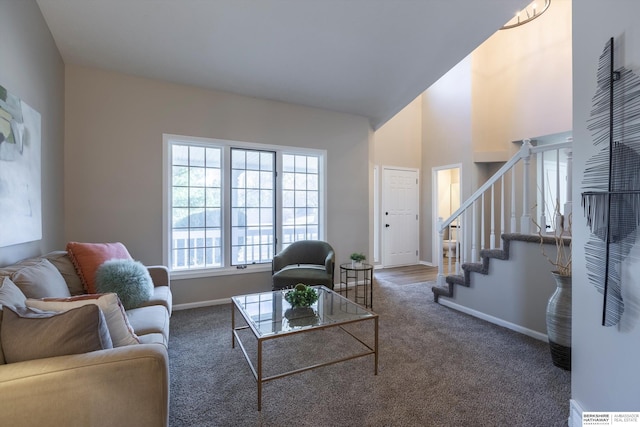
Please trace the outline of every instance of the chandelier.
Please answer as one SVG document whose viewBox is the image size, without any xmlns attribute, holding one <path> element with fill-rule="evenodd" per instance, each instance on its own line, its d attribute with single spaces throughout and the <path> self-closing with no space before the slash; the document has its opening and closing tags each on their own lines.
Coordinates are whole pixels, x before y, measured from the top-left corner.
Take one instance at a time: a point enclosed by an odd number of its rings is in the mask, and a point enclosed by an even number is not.
<svg viewBox="0 0 640 427">
<path fill-rule="evenodd" d="M 504 26 L 500 28 L 501 30 L 514 28 L 525 24 L 535 19 L 543 14 L 550 6 L 551 0 L 544 0 L 544 5 L 540 8 L 538 5 L 539 1 L 535 1 L 531 3 L 523 9 L 516 14 L 514 18 L 507 22 Z"/>
</svg>

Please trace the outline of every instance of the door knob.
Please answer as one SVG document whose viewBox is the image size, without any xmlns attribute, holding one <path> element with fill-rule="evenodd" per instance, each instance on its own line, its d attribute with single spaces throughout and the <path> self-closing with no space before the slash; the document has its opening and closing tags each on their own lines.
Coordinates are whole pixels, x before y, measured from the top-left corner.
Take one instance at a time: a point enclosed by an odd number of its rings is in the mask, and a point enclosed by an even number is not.
<svg viewBox="0 0 640 427">
<path fill-rule="evenodd" d="M 387 227 L 391 226 L 389 224 L 385 224 L 385 227 L 389 228 Z"/>
</svg>

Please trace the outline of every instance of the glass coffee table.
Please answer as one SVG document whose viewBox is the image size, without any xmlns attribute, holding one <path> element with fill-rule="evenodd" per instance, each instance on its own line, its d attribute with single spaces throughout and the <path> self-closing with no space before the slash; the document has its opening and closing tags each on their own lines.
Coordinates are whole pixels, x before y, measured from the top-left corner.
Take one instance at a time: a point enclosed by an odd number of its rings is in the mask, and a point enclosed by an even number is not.
<svg viewBox="0 0 640 427">
<path fill-rule="evenodd" d="M 290 304 L 283 297 L 288 290 L 283 290 L 245 295 L 232 297 L 232 349 L 238 341 L 257 383 L 258 410 L 261 410 L 262 383 L 323 366 L 372 355 L 374 356 L 374 375 L 378 374 L 378 315 L 367 310 L 324 286 L 314 286 L 319 295 L 318 301 L 308 308 L 292 309 Z M 264 341 L 286 337 L 295 334 L 310 333 L 327 328 L 339 328 L 367 348 L 362 352 L 326 362 L 319 363 L 271 376 L 263 376 L 262 349 Z M 346 325 L 371 320 L 374 324 L 374 334 L 373 345 L 367 343 L 343 327 Z M 249 328 L 257 340 L 257 366 L 254 366 L 237 332 Z M 240 313 L 244 321 L 244 325 L 236 326 L 236 311 Z"/>
</svg>

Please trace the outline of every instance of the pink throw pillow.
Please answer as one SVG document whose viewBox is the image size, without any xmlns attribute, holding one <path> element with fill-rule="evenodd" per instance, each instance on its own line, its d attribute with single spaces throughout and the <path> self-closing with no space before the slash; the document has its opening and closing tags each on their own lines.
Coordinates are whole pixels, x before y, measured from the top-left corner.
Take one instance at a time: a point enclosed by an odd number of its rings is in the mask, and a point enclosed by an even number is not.
<svg viewBox="0 0 640 427">
<path fill-rule="evenodd" d="M 85 290 L 90 294 L 97 293 L 95 281 L 96 270 L 106 261 L 113 259 L 132 259 L 125 246 L 121 242 L 109 243 L 90 243 L 68 242 L 66 249 L 82 283 Z"/>
</svg>

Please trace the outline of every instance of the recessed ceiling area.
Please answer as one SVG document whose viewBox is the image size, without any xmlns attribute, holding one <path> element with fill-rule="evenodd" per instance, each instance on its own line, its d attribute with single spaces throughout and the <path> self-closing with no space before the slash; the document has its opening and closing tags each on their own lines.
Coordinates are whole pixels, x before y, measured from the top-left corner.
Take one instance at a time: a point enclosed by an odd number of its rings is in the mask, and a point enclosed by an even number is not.
<svg viewBox="0 0 640 427">
<path fill-rule="evenodd" d="M 506 23 L 529 0 L 254 0 L 120 0 L 98 1 L 76 0 L 37 0 L 65 63 L 98 68 L 177 83 L 364 116 L 368 118 L 373 128 L 377 129 Z"/>
</svg>

